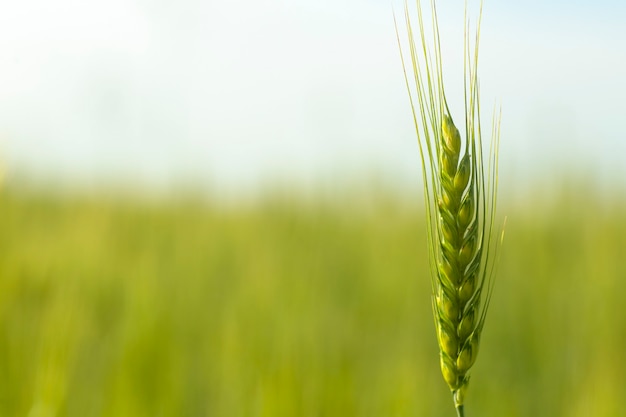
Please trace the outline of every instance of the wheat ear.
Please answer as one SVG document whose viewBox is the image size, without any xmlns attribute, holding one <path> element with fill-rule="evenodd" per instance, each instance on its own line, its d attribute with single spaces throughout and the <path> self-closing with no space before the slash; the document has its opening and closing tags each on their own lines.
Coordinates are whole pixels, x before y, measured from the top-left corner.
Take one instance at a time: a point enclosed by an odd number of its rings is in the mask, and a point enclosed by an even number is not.
<svg viewBox="0 0 626 417">
<path fill-rule="evenodd" d="M 477 71 L 481 11 L 478 21 L 474 46 L 470 45 L 469 27 L 466 14 L 464 50 L 465 110 L 465 135 L 464 142 L 452 118 L 445 96 L 443 81 L 439 31 L 435 3 L 431 0 L 433 55 L 428 45 L 421 5 L 417 0 L 417 14 L 419 30 L 419 47 L 414 37 L 408 6 L 405 2 L 405 22 L 408 33 L 408 52 L 413 77 L 410 81 L 403 52 L 401 58 L 418 138 L 423 173 L 431 267 L 432 305 L 440 354 L 440 364 L 443 377 L 452 392 L 458 416 L 464 416 L 464 399 L 469 381 L 469 371 L 476 360 L 480 338 L 493 288 L 493 275 L 497 248 L 501 242 L 493 242 L 496 205 L 498 153 L 500 126 L 500 116 L 494 112 L 491 144 L 487 160 L 483 156 Z M 402 47 L 396 22 L 396 32 L 401 53 Z"/>
</svg>

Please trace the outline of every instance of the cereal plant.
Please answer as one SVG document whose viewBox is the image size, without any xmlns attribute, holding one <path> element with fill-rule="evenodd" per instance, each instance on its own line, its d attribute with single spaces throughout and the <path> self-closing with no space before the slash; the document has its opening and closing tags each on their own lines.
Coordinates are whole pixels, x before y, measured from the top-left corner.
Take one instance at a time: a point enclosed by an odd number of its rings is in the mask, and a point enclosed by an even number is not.
<svg viewBox="0 0 626 417">
<path fill-rule="evenodd" d="M 464 416 L 464 400 L 470 378 L 469 371 L 476 360 L 481 336 L 493 288 L 493 275 L 498 242 L 493 238 L 497 235 L 494 225 L 496 208 L 498 153 L 500 126 L 499 115 L 494 114 L 489 153 L 484 157 L 480 118 L 479 87 L 477 71 L 481 8 L 473 44 L 470 39 L 467 10 L 465 14 L 464 65 L 464 139 L 457 127 L 447 101 L 444 86 L 440 35 L 435 2 L 431 0 L 431 39 L 429 39 L 420 2 L 417 0 L 417 37 L 408 6 L 405 2 L 405 23 L 408 34 L 408 53 L 401 53 L 403 68 L 419 144 L 424 184 L 432 285 L 432 306 L 440 355 L 440 364 L 443 377 L 451 391 L 458 416 Z M 398 43 L 402 52 L 402 44 L 398 34 Z"/>
</svg>

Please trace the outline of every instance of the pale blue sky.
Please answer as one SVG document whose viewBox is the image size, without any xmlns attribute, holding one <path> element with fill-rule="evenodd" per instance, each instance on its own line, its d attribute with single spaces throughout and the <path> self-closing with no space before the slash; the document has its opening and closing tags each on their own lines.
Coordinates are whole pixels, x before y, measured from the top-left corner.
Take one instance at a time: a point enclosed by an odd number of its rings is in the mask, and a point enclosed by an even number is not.
<svg viewBox="0 0 626 417">
<path fill-rule="evenodd" d="M 389 1 L 375 0 L 259 0 L 151 2 L 140 0 L 87 1 L 57 0 L 25 0 L 0 4 L 0 154 L 10 170 L 45 179 L 69 180 L 82 185 L 114 181 L 166 186 L 190 180 L 220 189 L 249 190 L 274 181 L 306 184 L 377 172 L 404 184 L 419 181 L 418 153 L 402 77 Z M 587 168 L 600 181 L 618 172 L 624 178 L 626 91 L 626 8 L 621 1 L 485 1 L 481 64 L 483 104 L 487 109 L 498 100 L 503 105 L 502 176 L 515 184 Z M 460 27 L 464 2 L 460 0 L 439 5 L 449 83 L 453 92 L 462 77 L 458 48 L 462 41 Z"/>
</svg>

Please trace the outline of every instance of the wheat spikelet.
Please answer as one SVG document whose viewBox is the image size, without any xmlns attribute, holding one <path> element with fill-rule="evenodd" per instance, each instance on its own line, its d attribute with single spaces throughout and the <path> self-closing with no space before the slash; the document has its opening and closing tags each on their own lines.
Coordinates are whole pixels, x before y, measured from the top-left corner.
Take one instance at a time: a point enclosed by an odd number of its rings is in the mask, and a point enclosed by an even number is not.
<svg viewBox="0 0 626 417">
<path fill-rule="evenodd" d="M 492 279 L 498 242 L 493 243 L 497 184 L 497 152 L 499 145 L 499 115 L 494 114 L 491 144 L 487 161 L 483 157 L 483 146 L 481 137 L 477 66 L 480 20 L 479 16 L 474 49 L 470 48 L 468 23 L 465 27 L 464 59 L 465 63 L 465 137 L 463 141 L 450 113 L 444 90 L 439 33 L 435 3 L 431 1 L 434 54 L 429 50 L 420 0 L 417 0 L 417 12 L 420 37 L 418 45 L 414 38 L 408 7 L 405 2 L 405 22 L 409 36 L 408 45 L 413 81 L 409 80 L 404 54 L 401 54 L 402 62 L 420 148 L 426 205 L 427 220 L 430 226 L 428 236 L 431 264 L 432 303 L 443 378 L 451 390 L 458 415 L 463 416 L 465 395 L 469 380 L 468 372 L 477 358 L 479 343 L 492 290 Z M 396 24 L 399 46 L 402 52 L 402 46 Z"/>
<path fill-rule="evenodd" d="M 476 162 L 467 151 L 462 158 L 460 154 L 461 146 L 460 134 L 449 116 L 444 115 L 441 131 L 441 140 L 438 144 L 439 162 L 438 188 L 433 192 L 438 198 L 437 210 L 438 264 L 434 286 L 433 307 L 440 350 L 441 369 L 444 379 L 454 393 L 457 406 L 462 405 L 463 395 L 468 382 L 467 372 L 476 360 L 480 334 L 485 319 L 477 314 L 479 308 L 483 284 L 480 280 L 482 236 L 479 229 L 480 223 L 476 208 L 479 204 L 476 193 L 478 176 L 471 174 L 477 170 Z"/>
</svg>

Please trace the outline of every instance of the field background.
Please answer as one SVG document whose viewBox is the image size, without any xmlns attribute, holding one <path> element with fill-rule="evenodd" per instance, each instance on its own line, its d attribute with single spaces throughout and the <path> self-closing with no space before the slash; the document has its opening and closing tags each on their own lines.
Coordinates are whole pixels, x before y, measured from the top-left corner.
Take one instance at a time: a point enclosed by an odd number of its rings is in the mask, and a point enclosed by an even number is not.
<svg viewBox="0 0 626 417">
<path fill-rule="evenodd" d="M 22 0 L 0 2 L 0 417 L 454 417 L 451 395 L 441 376 L 431 308 L 419 152 L 392 16 L 395 8 L 402 46 L 408 40 L 402 24 L 403 0 L 360 0 L 114 1 Z M 626 144 L 624 108 L 626 93 L 626 1 L 486 0 L 481 28 L 480 77 L 484 140 L 487 146 L 491 111 L 502 106 L 502 146 L 499 152 L 502 219 L 508 215 L 506 236 L 492 302 L 467 397 L 467 417 L 626 417 Z M 456 121 L 464 117 L 463 32 L 467 17 L 473 34 L 482 1 L 436 1 L 448 107 Z"/>
<path fill-rule="evenodd" d="M 263 198 L 237 204 L 192 197 L 161 199 L 26 192 L 9 185 L 0 194 L 0 416 L 50 417 L 65 416 L 88 417 L 198 416 L 241 417 L 453 416 L 451 397 L 440 375 L 430 306 L 424 223 L 419 192 L 409 198 L 381 187 L 374 190 L 301 196 L 291 193 L 269 193 Z M 500 209 L 508 216 L 506 236 L 494 296 L 467 401 L 468 416 L 523 416 L 614 417 L 623 413 L 626 333 L 626 230 L 626 201 L 595 194 L 593 188 L 570 183 L 553 188 L 558 191 L 505 199 Z"/>
</svg>

